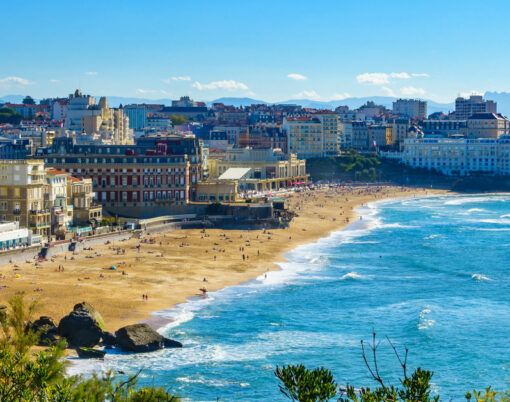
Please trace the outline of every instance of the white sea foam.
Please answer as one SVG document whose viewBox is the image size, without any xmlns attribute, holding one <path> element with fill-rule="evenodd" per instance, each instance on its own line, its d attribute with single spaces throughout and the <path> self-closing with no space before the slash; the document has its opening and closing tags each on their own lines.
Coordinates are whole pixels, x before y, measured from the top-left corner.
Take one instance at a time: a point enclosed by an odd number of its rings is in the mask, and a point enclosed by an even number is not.
<svg viewBox="0 0 510 402">
<path fill-rule="evenodd" d="M 496 201 L 505 202 L 509 200 L 508 196 L 502 196 L 501 194 L 497 195 L 496 194 L 492 195 L 475 197 L 477 196 L 452 197 L 448 197 L 444 198 L 447 199 L 444 203 L 444 205 L 460 205 L 472 203 L 480 203 L 490 201 Z"/>
<path fill-rule="evenodd" d="M 418 330 L 425 330 L 430 328 L 434 326 L 435 324 L 435 320 L 428 318 L 428 315 L 432 313 L 430 306 L 426 306 L 426 307 L 422 309 L 419 315 Z"/>
<path fill-rule="evenodd" d="M 510 225 L 510 219 L 503 219 L 499 218 L 501 219 L 488 219 L 474 220 L 470 220 L 473 222 L 488 223 L 506 225 Z"/>
<path fill-rule="evenodd" d="M 471 278 L 477 281 L 492 281 L 492 279 L 482 274 L 473 274 L 472 273 Z"/>
<path fill-rule="evenodd" d="M 355 272 L 350 272 L 340 277 L 340 280 L 356 280 L 363 279 L 367 278 L 367 276 L 359 274 Z"/>
<path fill-rule="evenodd" d="M 434 234 L 426 237 L 424 237 L 424 240 L 427 240 L 436 238 L 442 236 L 438 234 Z"/>
<path fill-rule="evenodd" d="M 400 223 L 390 223 L 386 224 L 382 224 L 378 227 L 383 228 L 406 228 L 404 229 L 411 228 L 415 228 L 416 226 L 409 225 L 405 225 Z"/>
</svg>

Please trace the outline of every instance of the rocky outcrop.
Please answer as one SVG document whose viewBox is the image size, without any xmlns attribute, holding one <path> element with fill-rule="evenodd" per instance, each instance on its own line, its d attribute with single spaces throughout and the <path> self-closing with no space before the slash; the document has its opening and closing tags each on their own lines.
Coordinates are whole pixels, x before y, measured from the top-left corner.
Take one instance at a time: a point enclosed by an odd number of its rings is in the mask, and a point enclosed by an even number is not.
<svg viewBox="0 0 510 402">
<path fill-rule="evenodd" d="M 49 346 L 54 345 L 57 340 L 56 338 L 57 332 L 57 328 L 55 324 L 51 318 L 47 316 L 41 316 L 40 318 L 31 323 L 27 325 L 27 329 L 30 329 L 34 332 L 39 334 L 38 346 Z"/>
<path fill-rule="evenodd" d="M 98 358 L 103 359 L 106 353 L 106 352 L 102 350 L 90 348 L 82 347 L 80 347 L 76 349 L 77 353 L 80 358 Z"/>
<path fill-rule="evenodd" d="M 123 327 L 117 330 L 115 334 L 118 346 L 125 351 L 129 351 L 138 353 L 143 352 L 148 352 L 164 348 L 165 347 L 182 347 L 181 343 L 167 339 L 162 336 L 146 324 L 136 324 Z"/>
<path fill-rule="evenodd" d="M 103 331 L 105 327 L 103 318 L 102 317 L 99 312 L 97 312 L 93 306 L 86 302 L 82 302 L 77 304 L 76 304 L 73 309 L 75 311 L 79 310 L 83 310 L 88 311 L 90 315 L 96 322 Z"/>
<path fill-rule="evenodd" d="M 103 334 L 104 323 L 101 316 L 94 310 L 92 306 L 84 302 L 75 305 L 74 310 L 68 315 L 62 318 L 58 327 L 58 334 L 67 339 L 69 345 L 74 348 L 83 347 L 92 347 L 98 344 Z"/>
<path fill-rule="evenodd" d="M 109 332 L 105 331 L 103 331 L 102 336 L 102 344 L 106 346 L 116 346 L 117 344 L 117 340 L 115 335 Z"/>
</svg>

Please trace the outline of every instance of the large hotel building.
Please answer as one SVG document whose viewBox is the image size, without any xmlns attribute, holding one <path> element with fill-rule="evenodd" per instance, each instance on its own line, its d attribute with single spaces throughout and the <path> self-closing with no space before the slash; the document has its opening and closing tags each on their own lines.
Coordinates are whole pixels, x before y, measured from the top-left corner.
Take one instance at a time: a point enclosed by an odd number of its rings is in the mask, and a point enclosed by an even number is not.
<svg viewBox="0 0 510 402">
<path fill-rule="evenodd" d="M 108 212 L 125 216 L 142 217 L 169 214 L 179 205 L 185 205 L 190 201 L 195 200 L 197 195 L 197 184 L 201 178 L 201 156 L 199 142 L 194 136 L 179 137 L 155 137 L 139 138 L 134 145 L 81 145 L 72 138 L 56 138 L 50 147 L 37 149 L 37 157 L 43 158 L 47 166 L 71 173 L 75 177 L 91 178 L 96 199 Z"/>
</svg>

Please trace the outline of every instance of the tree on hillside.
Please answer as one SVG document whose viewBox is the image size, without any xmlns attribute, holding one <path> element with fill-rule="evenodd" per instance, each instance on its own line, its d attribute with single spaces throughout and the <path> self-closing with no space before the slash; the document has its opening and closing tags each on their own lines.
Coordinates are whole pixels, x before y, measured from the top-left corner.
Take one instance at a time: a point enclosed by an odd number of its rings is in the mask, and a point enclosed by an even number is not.
<svg viewBox="0 0 510 402">
<path fill-rule="evenodd" d="M 33 105 L 35 104 L 35 100 L 30 96 L 26 96 L 23 100 L 22 103 L 25 105 Z"/>
<path fill-rule="evenodd" d="M 23 117 L 21 115 L 11 108 L 3 107 L 4 108 L 0 108 L 0 124 L 2 124 L 7 123 L 16 125 L 19 124 Z"/>
<path fill-rule="evenodd" d="M 170 118 L 172 122 L 173 126 L 181 125 L 187 123 L 188 121 L 188 119 L 183 116 L 177 115 L 171 115 Z"/>
</svg>

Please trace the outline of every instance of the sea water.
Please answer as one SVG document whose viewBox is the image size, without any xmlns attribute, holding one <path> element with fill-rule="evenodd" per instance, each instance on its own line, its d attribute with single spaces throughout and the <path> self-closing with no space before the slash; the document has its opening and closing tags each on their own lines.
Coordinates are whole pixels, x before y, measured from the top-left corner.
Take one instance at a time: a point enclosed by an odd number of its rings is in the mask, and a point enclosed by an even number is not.
<svg viewBox="0 0 510 402">
<path fill-rule="evenodd" d="M 378 350 L 378 364 L 381 377 L 395 385 L 403 372 L 386 338 L 390 339 L 402 355 L 405 346 L 409 349 L 408 364 L 410 370 L 420 367 L 434 371 L 432 389 L 444 399 L 461 400 L 466 391 L 492 386 L 499 390 L 510 389 L 510 346 L 510 195 L 486 195 L 480 196 L 441 196 L 376 202 L 360 208 L 362 219 L 316 243 L 299 247 L 286 255 L 288 262 L 281 263 L 281 270 L 264 275 L 251 282 L 212 293 L 205 299 L 196 299 L 157 314 L 174 318 L 173 323 L 160 330 L 164 335 L 183 342 L 183 349 L 170 349 L 144 354 L 123 354 L 114 350 L 103 361 L 79 361 L 70 370 L 87 374 L 94 370 L 121 370 L 126 376 L 143 367 L 139 384 L 163 386 L 189 400 L 207 401 L 224 400 L 284 400 L 273 372 L 277 365 L 302 363 L 311 368 L 325 366 L 333 371 L 337 383 L 375 387 L 362 357 L 360 340 L 370 341 L 374 330 L 381 341 Z"/>
</svg>

